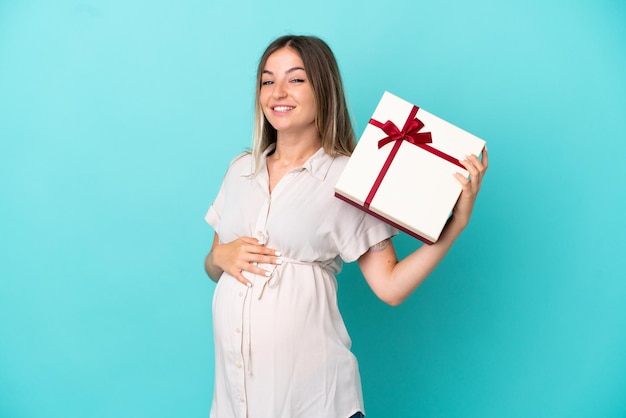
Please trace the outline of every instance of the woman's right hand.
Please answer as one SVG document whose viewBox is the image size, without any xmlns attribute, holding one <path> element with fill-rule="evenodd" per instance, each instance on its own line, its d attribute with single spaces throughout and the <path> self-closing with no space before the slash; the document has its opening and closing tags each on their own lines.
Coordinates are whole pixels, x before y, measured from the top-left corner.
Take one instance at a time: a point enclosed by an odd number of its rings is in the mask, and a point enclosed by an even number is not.
<svg viewBox="0 0 626 418">
<path fill-rule="evenodd" d="M 259 267 L 252 263 L 281 264 L 282 260 L 280 258 L 281 253 L 275 249 L 269 248 L 259 242 L 256 238 L 248 237 L 240 237 L 228 243 L 223 244 L 219 244 L 219 239 L 216 233 L 212 249 L 209 257 L 213 265 L 232 276 L 242 283 L 250 287 L 252 284 L 241 274 L 245 271 L 253 274 L 269 276 L 270 272 Z"/>
</svg>

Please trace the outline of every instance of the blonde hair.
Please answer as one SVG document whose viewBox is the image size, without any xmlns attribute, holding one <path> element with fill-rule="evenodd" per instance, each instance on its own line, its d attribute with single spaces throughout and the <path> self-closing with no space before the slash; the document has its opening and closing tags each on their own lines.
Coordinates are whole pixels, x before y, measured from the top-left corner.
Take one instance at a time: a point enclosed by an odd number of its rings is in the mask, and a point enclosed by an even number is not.
<svg viewBox="0 0 626 418">
<path fill-rule="evenodd" d="M 270 55 L 281 48 L 288 47 L 298 53 L 302 60 L 313 90 L 316 104 L 316 124 L 325 152 L 330 155 L 351 155 L 355 145 L 355 136 L 347 105 L 342 81 L 337 62 L 333 53 L 328 45 L 322 40 L 313 36 L 286 35 L 276 39 L 267 47 L 260 60 L 257 71 L 255 102 L 255 118 L 252 153 L 254 158 L 254 171 L 258 171 L 260 156 L 270 145 L 276 142 L 277 132 L 264 116 L 259 98 L 261 87 L 261 79 L 264 68 Z"/>
</svg>

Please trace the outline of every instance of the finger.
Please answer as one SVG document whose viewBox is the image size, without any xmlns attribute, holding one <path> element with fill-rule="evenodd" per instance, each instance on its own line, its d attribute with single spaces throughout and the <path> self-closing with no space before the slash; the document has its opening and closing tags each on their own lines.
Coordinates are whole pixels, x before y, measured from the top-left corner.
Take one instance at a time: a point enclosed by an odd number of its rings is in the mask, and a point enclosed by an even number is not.
<svg viewBox="0 0 626 418">
<path fill-rule="evenodd" d="M 483 171 L 483 164 L 479 158 L 475 155 L 466 155 L 466 159 L 464 161 L 471 165 L 475 169 L 480 172 Z"/>
<path fill-rule="evenodd" d="M 237 257 L 238 259 L 247 263 L 263 263 L 270 264 L 279 265 L 283 263 L 281 256 L 281 252 L 271 249 L 264 248 L 259 248 L 255 246 L 247 246 L 241 248 Z"/>
<path fill-rule="evenodd" d="M 480 178 L 480 172 L 476 165 L 477 159 L 475 156 L 466 156 L 466 159 L 461 161 L 463 165 L 469 173 L 469 179 L 470 185 L 475 191 L 480 185 L 481 176 Z"/>
<path fill-rule="evenodd" d="M 281 260 L 282 253 L 279 251 L 272 248 L 266 248 L 264 253 L 264 257 L 265 257 L 263 262 L 275 264 L 282 264 L 282 258 Z"/>
<path fill-rule="evenodd" d="M 240 240 L 247 244 L 254 245 L 260 245 L 258 239 L 251 237 L 244 236 L 239 238 Z"/>
<path fill-rule="evenodd" d="M 273 269 L 268 270 L 258 265 L 262 263 L 266 264 L 282 264 L 282 258 L 274 262 L 273 258 L 262 256 L 257 256 L 255 257 L 248 257 L 251 261 L 247 261 L 242 259 L 234 266 L 235 271 L 233 272 L 237 275 L 241 275 L 244 279 L 243 273 L 245 272 L 255 275 L 270 277 Z"/>
<path fill-rule="evenodd" d="M 282 253 L 272 248 L 268 248 L 264 246 L 256 245 L 247 245 L 241 248 L 242 258 L 249 262 L 259 262 L 275 264 L 281 264 L 276 262 L 282 255 Z"/>
<path fill-rule="evenodd" d="M 484 157 L 485 155 L 485 151 L 484 148 L 480 159 L 477 156 L 473 155 L 471 156 L 471 160 L 474 165 L 477 169 L 479 173 L 477 174 L 480 176 L 480 180 L 481 182 L 487 169 L 488 159 Z"/>
<path fill-rule="evenodd" d="M 482 184 L 482 180 L 484 176 L 486 169 L 484 162 L 479 159 L 476 155 L 468 155 L 465 160 L 461 161 L 466 168 L 470 174 L 470 181 L 472 188 L 475 193 L 478 193 Z"/>
<path fill-rule="evenodd" d="M 256 254 L 250 254 L 246 257 L 246 261 L 250 263 L 262 263 L 269 264 L 280 265 L 284 262 L 283 261 L 281 257 L 271 256 Z"/>
<path fill-rule="evenodd" d="M 247 250 L 243 248 L 238 258 L 242 261 L 248 263 L 270 264 L 279 265 L 283 263 L 283 259 L 275 254 L 280 254 L 280 252 L 273 251 L 268 254 L 265 252 L 245 251 Z M 244 269 L 248 270 L 247 268 Z"/>
<path fill-rule="evenodd" d="M 485 171 L 487 169 L 488 165 L 488 153 L 486 145 L 483 149 L 482 154 L 482 163 L 484 167 Z"/>
<path fill-rule="evenodd" d="M 264 246 L 262 245 L 260 246 L 256 245 L 258 246 L 250 247 L 250 252 L 254 252 L 256 254 L 266 255 L 267 256 L 279 257 L 283 254 L 281 252 L 275 249 Z"/>
<path fill-rule="evenodd" d="M 272 272 L 264 269 L 260 267 L 252 265 L 248 265 L 250 266 L 244 270 L 247 272 L 255 275 L 269 277 L 272 275 Z"/>
<path fill-rule="evenodd" d="M 454 176 L 461 185 L 463 189 L 464 190 L 469 189 L 470 183 L 470 182 L 467 178 L 467 177 L 462 174 L 457 172 L 453 174 Z"/>
<path fill-rule="evenodd" d="M 248 287 L 252 287 L 252 283 L 244 276 L 244 272 L 255 275 L 269 277 L 272 275 L 272 272 L 263 269 L 259 267 L 255 266 L 251 264 L 247 264 L 245 268 L 241 270 L 233 272 L 232 276 L 237 280 Z"/>
<path fill-rule="evenodd" d="M 243 284 L 248 287 L 252 287 L 252 283 L 243 276 L 242 271 L 239 271 L 241 272 L 232 275 L 234 278 Z"/>
<path fill-rule="evenodd" d="M 272 256 L 279 257 L 282 255 L 281 251 L 276 250 L 276 249 L 265 247 L 264 246 L 265 250 L 264 254 Z"/>
</svg>

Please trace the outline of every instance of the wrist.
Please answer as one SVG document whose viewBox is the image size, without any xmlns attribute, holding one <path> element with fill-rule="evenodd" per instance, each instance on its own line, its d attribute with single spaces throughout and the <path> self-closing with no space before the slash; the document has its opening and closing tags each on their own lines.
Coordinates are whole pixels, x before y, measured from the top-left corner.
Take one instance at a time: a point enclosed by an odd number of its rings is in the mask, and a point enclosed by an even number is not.
<svg viewBox="0 0 626 418">
<path fill-rule="evenodd" d="M 440 237 L 439 241 L 443 239 L 448 239 L 454 241 L 463 231 L 468 224 L 467 220 L 464 220 L 453 214 L 448 221 L 445 226 L 442 234 Z"/>
</svg>

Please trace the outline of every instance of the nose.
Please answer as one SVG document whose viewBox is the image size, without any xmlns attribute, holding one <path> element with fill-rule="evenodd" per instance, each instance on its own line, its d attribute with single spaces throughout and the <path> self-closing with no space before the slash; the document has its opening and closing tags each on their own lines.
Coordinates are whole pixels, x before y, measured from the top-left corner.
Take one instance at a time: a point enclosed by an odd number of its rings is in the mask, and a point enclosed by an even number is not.
<svg viewBox="0 0 626 418">
<path fill-rule="evenodd" d="M 285 97 L 287 93 L 285 86 L 282 82 L 277 82 L 275 83 L 274 84 L 274 88 L 272 92 L 272 94 L 273 98 L 277 99 Z"/>
</svg>

